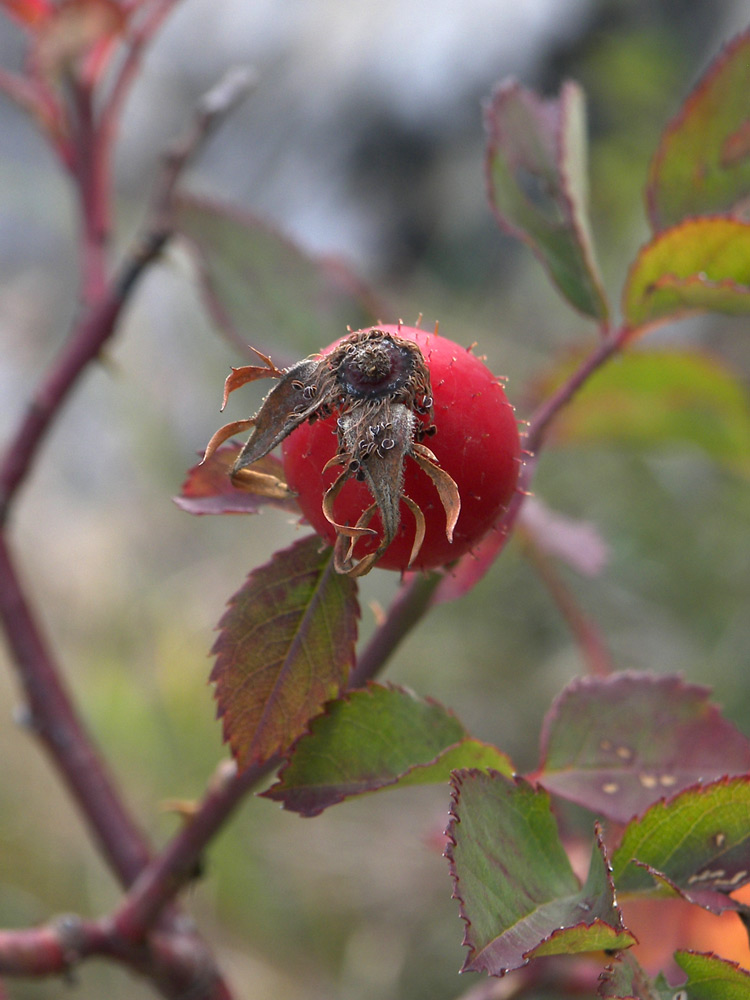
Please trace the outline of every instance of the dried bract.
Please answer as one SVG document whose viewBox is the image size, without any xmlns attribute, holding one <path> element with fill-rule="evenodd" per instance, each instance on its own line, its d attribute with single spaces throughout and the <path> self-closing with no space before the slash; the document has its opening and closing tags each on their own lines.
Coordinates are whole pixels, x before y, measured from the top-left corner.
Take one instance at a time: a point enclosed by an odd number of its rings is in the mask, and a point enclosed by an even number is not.
<svg viewBox="0 0 750 1000">
<path fill-rule="evenodd" d="M 252 426 L 254 431 L 235 462 L 231 475 L 236 485 L 252 490 L 253 466 L 301 424 L 338 415 L 338 451 L 330 463 L 341 467 L 341 472 L 323 497 L 323 512 L 337 532 L 334 560 L 337 571 L 357 577 L 371 570 L 396 535 L 400 524 L 400 507 L 402 499 L 415 518 L 416 527 L 410 562 L 419 554 L 426 527 L 421 509 L 404 492 L 404 462 L 411 457 L 432 479 L 446 514 L 446 535 L 450 542 L 460 510 L 460 499 L 455 481 L 439 466 L 433 453 L 421 442 L 436 431 L 432 421 L 432 394 L 429 371 L 419 346 L 389 332 L 373 329 L 350 334 L 328 354 L 312 356 L 281 372 L 264 356 L 265 365 L 234 369 L 226 382 L 225 396 L 239 386 L 262 377 L 279 378 L 254 417 L 227 424 L 213 436 L 206 451 L 206 458 L 226 439 Z M 353 525 L 338 524 L 334 514 L 335 500 L 348 480 L 353 478 L 366 483 L 374 500 Z M 379 512 L 383 532 L 376 550 L 357 560 L 354 553 L 359 537 L 377 534 L 369 525 L 375 512 Z"/>
</svg>

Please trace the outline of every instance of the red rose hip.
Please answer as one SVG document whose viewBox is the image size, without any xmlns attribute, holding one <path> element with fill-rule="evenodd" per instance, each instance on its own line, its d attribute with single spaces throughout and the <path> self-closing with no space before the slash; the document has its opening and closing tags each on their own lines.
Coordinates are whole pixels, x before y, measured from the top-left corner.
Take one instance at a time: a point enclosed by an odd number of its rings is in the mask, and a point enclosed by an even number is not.
<svg viewBox="0 0 750 1000">
<path fill-rule="evenodd" d="M 498 380 L 471 351 L 435 333 L 400 325 L 381 325 L 335 342 L 321 353 L 326 357 L 352 338 L 384 335 L 376 341 L 380 353 L 359 362 L 355 351 L 339 366 L 338 378 L 358 407 L 371 413 L 350 432 L 339 408 L 323 408 L 300 424 L 283 440 L 283 461 L 287 481 L 309 523 L 331 544 L 338 542 L 344 526 L 356 526 L 365 511 L 371 511 L 365 527 L 375 533 L 357 534 L 349 540 L 351 559 L 362 560 L 383 545 L 382 500 L 374 504 L 373 486 L 348 444 L 342 449 L 341 439 L 374 439 L 385 464 L 394 442 L 394 433 L 381 427 L 400 427 L 391 412 L 387 422 L 382 416 L 382 399 L 398 398 L 399 385 L 410 377 L 412 360 L 407 345 L 418 345 L 430 379 L 403 395 L 405 413 L 398 419 L 412 422 L 415 447 L 393 458 L 392 484 L 374 485 L 378 493 L 397 491 L 401 502 L 394 537 L 377 559 L 377 565 L 386 569 L 433 568 L 448 564 L 470 550 L 490 528 L 508 504 L 516 488 L 521 462 L 521 448 L 515 415 Z M 451 509 L 446 484 L 419 452 L 431 453 L 439 469 L 454 482 L 460 500 L 460 511 L 449 541 Z M 418 507 L 424 517 L 424 537 L 411 562 L 419 520 Z M 342 475 L 342 451 L 350 470 Z M 393 471 L 398 465 L 403 471 L 401 482 Z"/>
</svg>

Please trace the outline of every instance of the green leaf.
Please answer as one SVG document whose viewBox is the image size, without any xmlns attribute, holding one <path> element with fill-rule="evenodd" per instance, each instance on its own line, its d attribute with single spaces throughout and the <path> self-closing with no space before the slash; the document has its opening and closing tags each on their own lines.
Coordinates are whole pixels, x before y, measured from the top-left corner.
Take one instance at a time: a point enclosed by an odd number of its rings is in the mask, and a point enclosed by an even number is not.
<svg viewBox="0 0 750 1000">
<path fill-rule="evenodd" d="M 448 851 L 454 888 L 466 926 L 464 943 L 470 948 L 463 971 L 482 971 L 499 976 L 524 965 L 533 957 L 629 947 L 635 941 L 622 924 L 621 914 L 616 906 L 604 848 L 597 834 L 587 884 L 581 889 L 560 840 L 548 796 L 521 779 L 510 780 L 501 775 L 470 770 L 453 772 L 454 799 L 448 835 L 450 842 Z"/>
<path fill-rule="evenodd" d="M 750 973 L 735 963 L 721 958 L 713 954 L 705 954 L 681 950 L 675 953 L 676 963 L 688 974 L 688 979 L 683 985 L 683 991 L 686 991 L 686 1000 L 746 1000 L 750 995 Z M 677 997 L 673 988 L 670 999 Z"/>
<path fill-rule="evenodd" d="M 697 352 L 629 350 L 614 362 L 602 367 L 584 384 L 568 407 L 555 419 L 550 442 L 557 445 L 608 442 L 639 448 L 653 448 L 681 443 L 701 448 L 713 459 L 724 463 L 736 472 L 750 473 L 750 404 L 747 393 L 737 376 L 715 359 Z M 549 389 L 572 373 L 574 366 L 567 362 L 539 386 L 546 396 Z"/>
<path fill-rule="evenodd" d="M 747 96 L 750 91 L 750 31 L 745 31 L 726 47 L 688 98 L 679 113 L 667 126 L 651 165 L 647 189 L 647 203 L 652 226 L 657 230 L 676 224 L 688 216 L 722 213 L 746 213 L 750 196 L 750 125 Z"/>
<path fill-rule="evenodd" d="M 684 683 L 679 677 L 620 672 L 607 678 L 576 678 L 557 698 L 546 717 L 541 736 L 541 767 L 535 778 L 550 791 L 618 822 L 625 822 L 649 808 L 654 802 L 703 780 L 708 781 L 729 773 L 738 774 L 750 770 L 750 742 L 708 702 L 709 689 Z"/>
<path fill-rule="evenodd" d="M 732 907 L 731 900 L 721 907 L 719 894 L 728 894 L 750 881 L 750 775 L 743 775 L 732 779 L 724 778 L 710 784 L 689 788 L 667 801 L 657 802 L 641 817 L 628 825 L 612 861 L 614 878 L 619 892 L 650 892 L 662 895 L 676 889 L 684 896 L 713 910 Z M 654 878 L 654 872 L 663 875 L 669 884 Z"/>
<path fill-rule="evenodd" d="M 558 99 L 544 100 L 514 81 L 507 81 L 495 91 L 485 113 L 486 128 L 489 136 L 486 165 L 490 204 L 500 225 L 509 232 L 527 243 L 546 267 L 561 292 L 574 307 L 603 324 L 607 322 L 608 308 L 595 261 L 587 214 L 587 180 L 584 96 L 580 88 L 572 82 L 564 83 Z"/>
<path fill-rule="evenodd" d="M 249 341 L 271 344 L 281 338 L 306 354 L 346 332 L 347 325 L 357 328 L 375 320 L 379 307 L 363 284 L 339 261 L 314 258 L 262 221 L 240 210 L 188 195 L 181 195 L 175 202 L 175 225 L 197 255 L 202 289 L 210 314 L 234 343 L 244 349 Z"/>
<path fill-rule="evenodd" d="M 512 767 L 507 757 L 495 748 L 469 737 L 461 723 L 437 702 L 420 699 L 411 692 L 393 687 L 372 684 L 328 705 L 325 712 L 312 723 L 310 733 L 303 736 L 296 745 L 289 761 L 280 773 L 280 780 L 263 794 L 306 816 L 313 816 L 344 799 L 389 787 L 446 782 L 452 769 L 473 767 L 497 770 L 511 776 Z"/>
<path fill-rule="evenodd" d="M 333 571 L 331 548 L 322 549 L 319 536 L 311 536 L 276 554 L 269 563 L 252 572 L 244 586 L 230 599 L 229 607 L 219 623 L 220 634 L 213 648 L 216 660 L 211 676 L 225 736 L 240 767 L 263 762 L 286 749 L 302 734 L 326 702 L 342 691 L 354 660 L 358 613 L 356 582 Z"/>
<path fill-rule="evenodd" d="M 731 314 L 750 313 L 750 225 L 725 217 L 690 218 L 677 226 L 657 234 L 651 242 L 641 248 L 629 272 L 623 294 L 623 311 L 625 319 L 635 334 L 642 332 L 641 328 L 698 311 L 713 311 Z"/>
</svg>

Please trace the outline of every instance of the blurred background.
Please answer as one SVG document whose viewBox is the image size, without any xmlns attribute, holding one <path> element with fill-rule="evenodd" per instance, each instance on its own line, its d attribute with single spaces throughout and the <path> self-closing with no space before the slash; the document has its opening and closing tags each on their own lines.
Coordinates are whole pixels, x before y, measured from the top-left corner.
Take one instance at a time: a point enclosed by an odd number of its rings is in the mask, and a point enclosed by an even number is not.
<svg viewBox="0 0 750 1000">
<path fill-rule="evenodd" d="M 551 95 L 566 77 L 579 80 L 588 95 L 592 217 L 605 283 L 616 303 L 629 260 L 648 236 L 641 189 L 659 133 L 723 42 L 750 22 L 749 0 L 431 0 L 365 0 L 347 5 L 329 0 L 183 0 L 152 46 L 127 109 L 116 153 L 118 242 L 126 247 L 138 230 L 164 145 L 183 130 L 198 97 L 232 65 L 249 65 L 258 76 L 250 98 L 213 137 L 185 180 L 191 191 L 227 201 L 268 220 L 310 252 L 346 259 L 389 307 L 383 320 L 418 317 L 460 343 L 478 342 L 492 369 L 509 377 L 508 393 L 522 418 L 530 413 L 537 380 L 571 347 L 593 343 L 595 331 L 561 302 L 532 254 L 497 230 L 484 197 L 482 102 L 508 74 Z M 90 372 L 50 437 L 15 515 L 14 544 L 70 683 L 135 812 L 158 844 L 166 840 L 179 820 L 161 807 L 168 798 L 198 798 L 224 752 L 208 681 L 212 632 L 226 601 L 251 570 L 301 533 L 282 516 L 191 518 L 170 500 L 218 423 L 223 378 L 244 357 L 215 331 L 199 300 L 191 258 L 176 244 L 141 284 L 103 363 Z M 239 997 L 284 1000 L 449 1000 L 476 984 L 459 977 L 462 929 L 441 850 L 448 805 L 445 789 L 410 789 L 336 807 L 312 822 L 285 813 L 267 801 L 251 798 L 207 854 L 205 875 L 185 900 L 219 952 Z M 620 669 L 680 671 L 690 680 L 711 684 L 727 715 L 750 735 L 749 640 L 750 507 L 746 465 L 720 463 L 690 440 L 633 445 L 614 440 L 549 450 L 542 461 L 535 492 L 556 510 L 594 525 L 609 548 L 608 564 L 596 579 L 559 570 L 604 636 Z M 553 601 L 515 542 L 470 596 L 437 612 L 398 649 L 387 678 L 448 703 L 475 735 L 500 745 L 522 770 L 536 766 L 539 726 L 553 698 L 584 666 Z M 0 414 L 3 438 L 10 433 L 37 378 L 62 341 L 77 307 L 76 215 L 71 190 L 31 123 L 9 102 L 0 99 Z M 25 927 L 64 910 L 97 916 L 115 904 L 119 894 L 29 734 L 15 723 L 22 708 L 10 665 L 2 663 L 0 689 L 0 925 Z M 746 320 L 703 318 L 658 331 L 652 346 L 701 347 L 730 367 L 745 388 L 750 370 Z M 146 985 L 105 964 L 87 963 L 73 985 L 82 1000 L 151 997 Z M 283 359 L 316 351 L 319 333 L 256 327 L 246 337 Z M 388 604 L 398 580 L 375 571 L 362 584 L 362 636 L 374 628 L 374 606 Z M 23 33 L 6 19 L 0 23 L 0 65 L 17 69 L 23 62 Z M 7 983 L 11 998 L 58 998 L 68 986 L 54 982 Z M 252 413 L 262 394 L 249 387 L 231 416 Z"/>
</svg>

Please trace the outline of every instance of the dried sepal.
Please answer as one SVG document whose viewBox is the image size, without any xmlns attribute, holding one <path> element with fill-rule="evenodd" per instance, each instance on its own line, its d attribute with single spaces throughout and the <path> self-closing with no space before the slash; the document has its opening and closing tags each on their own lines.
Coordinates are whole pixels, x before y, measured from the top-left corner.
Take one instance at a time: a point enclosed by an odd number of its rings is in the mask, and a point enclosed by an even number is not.
<svg viewBox="0 0 750 1000">
<path fill-rule="evenodd" d="M 264 362 L 264 366 L 250 366 L 232 367 L 230 374 L 225 381 L 223 398 L 221 410 L 225 409 L 229 395 L 235 390 L 252 381 L 256 381 L 263 378 L 281 378 L 284 372 L 276 367 L 269 357 L 253 347 L 249 348 Z"/>
<path fill-rule="evenodd" d="M 286 371 L 267 396 L 254 420 L 255 430 L 238 457 L 233 472 L 248 466 L 270 452 L 290 433 L 319 409 L 319 404 L 313 394 L 306 398 L 305 393 L 319 365 L 319 361 L 315 359 L 306 359 Z"/>
<path fill-rule="evenodd" d="M 460 513 L 461 505 L 460 497 L 456 483 L 449 474 L 437 464 L 437 459 L 433 452 L 425 446 L 415 442 L 410 453 L 419 466 L 433 481 L 446 514 L 446 535 L 449 541 L 453 541 L 453 533 Z"/>
<path fill-rule="evenodd" d="M 255 423 L 255 418 L 247 418 L 231 422 L 218 429 L 210 439 L 205 449 L 201 464 L 211 458 L 212 456 L 223 443 L 232 437 L 252 427 Z"/>
<path fill-rule="evenodd" d="M 389 332 L 376 329 L 350 334 L 328 354 L 311 356 L 282 372 L 264 355 L 260 355 L 265 365 L 233 369 L 225 384 L 225 401 L 231 390 L 262 377 L 278 378 L 255 417 L 223 427 L 208 445 L 213 448 L 249 425 L 255 429 L 234 464 L 231 477 L 238 485 L 247 480 L 243 474 L 276 446 L 302 423 L 338 414 L 338 452 L 328 465 L 339 465 L 343 469 L 324 495 L 321 509 L 338 536 L 333 550 L 336 571 L 357 577 L 369 572 L 397 535 L 400 525 L 400 510 L 402 500 L 414 515 L 416 525 L 410 563 L 417 559 L 425 534 L 425 517 L 417 504 L 404 494 L 404 462 L 412 457 L 433 481 L 446 514 L 446 536 L 451 542 L 461 503 L 455 482 L 437 463 L 435 455 L 420 442 L 436 430 L 432 424 L 432 393 L 428 367 L 418 346 Z M 334 511 L 335 500 L 352 477 L 367 484 L 374 501 L 351 526 L 337 523 Z M 381 534 L 377 549 L 356 560 L 354 551 L 360 538 L 378 533 L 368 526 L 376 511 L 380 514 Z"/>
<path fill-rule="evenodd" d="M 231 477 L 233 485 L 252 494 L 274 500 L 285 500 L 292 499 L 295 495 L 286 482 L 274 475 L 257 471 L 251 468 L 243 468 L 232 473 Z"/>
</svg>

